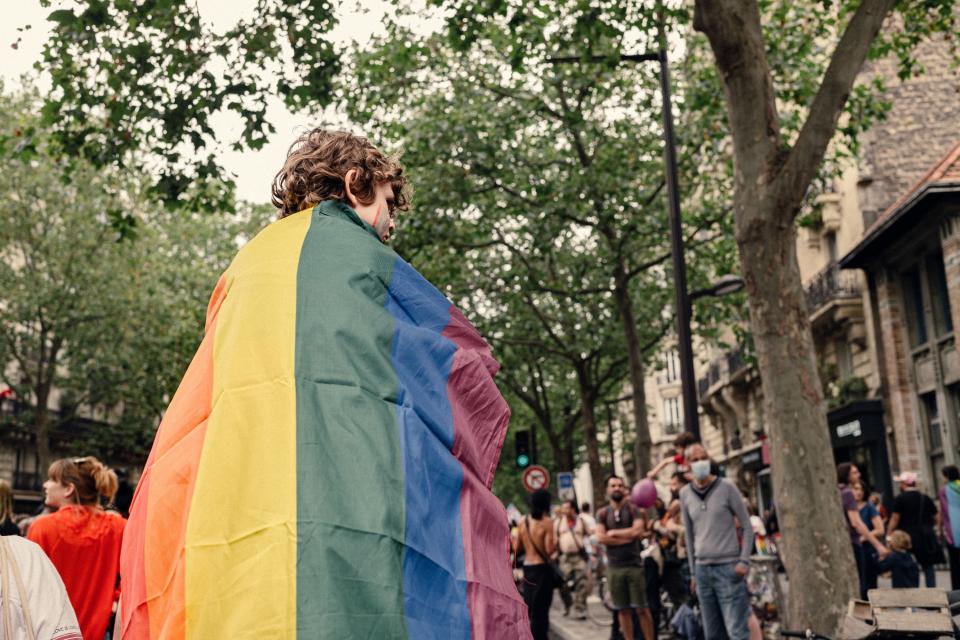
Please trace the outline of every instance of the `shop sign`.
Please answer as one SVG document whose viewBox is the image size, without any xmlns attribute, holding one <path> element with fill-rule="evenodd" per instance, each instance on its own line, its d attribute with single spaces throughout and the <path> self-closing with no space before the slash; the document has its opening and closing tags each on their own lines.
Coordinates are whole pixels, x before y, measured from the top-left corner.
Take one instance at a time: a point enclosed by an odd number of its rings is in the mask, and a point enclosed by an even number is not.
<svg viewBox="0 0 960 640">
<path fill-rule="evenodd" d="M 836 427 L 836 433 L 839 438 L 850 437 L 858 437 L 862 434 L 860 420 L 856 420 L 851 422 L 840 425 Z"/>
</svg>

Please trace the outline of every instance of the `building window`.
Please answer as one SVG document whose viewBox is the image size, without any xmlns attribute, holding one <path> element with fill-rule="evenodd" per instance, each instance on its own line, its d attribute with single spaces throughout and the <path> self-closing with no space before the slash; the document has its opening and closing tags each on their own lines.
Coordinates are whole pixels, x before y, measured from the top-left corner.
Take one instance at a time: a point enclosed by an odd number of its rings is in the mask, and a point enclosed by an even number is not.
<svg viewBox="0 0 960 640">
<path fill-rule="evenodd" d="M 678 354 L 676 350 L 669 350 L 664 356 L 664 360 L 665 370 L 663 378 L 663 384 L 670 384 L 678 382 L 680 378 L 680 366 Z"/>
<path fill-rule="evenodd" d="M 682 410 L 679 397 L 664 399 L 663 406 L 663 419 L 664 431 L 669 434 L 673 434 L 678 432 L 682 424 Z"/>
<path fill-rule="evenodd" d="M 839 340 L 835 342 L 837 358 L 837 371 L 842 381 L 852 377 L 854 373 L 853 360 L 849 343 L 844 340 Z"/>
<path fill-rule="evenodd" d="M 41 489 L 42 482 L 39 472 L 39 456 L 35 450 L 18 449 L 16 459 L 14 475 L 14 488 L 22 490 L 33 491 L 37 491 Z"/>
<path fill-rule="evenodd" d="M 952 319 L 943 257 L 940 252 L 927 257 L 926 272 L 932 305 L 934 328 L 937 336 L 940 337 L 953 331 Z"/>
<path fill-rule="evenodd" d="M 903 274 L 902 282 L 903 294 L 911 345 L 916 347 L 928 343 L 928 337 L 924 309 L 922 285 L 919 270 L 915 268 Z"/>
<path fill-rule="evenodd" d="M 941 428 L 941 417 L 938 410 L 937 401 L 935 392 L 931 392 L 921 396 L 923 415 L 927 430 L 929 450 L 934 467 L 942 466 L 943 452 L 943 442 Z"/>
<path fill-rule="evenodd" d="M 825 239 L 828 259 L 831 264 L 837 261 L 838 254 L 836 233 L 832 231 L 825 234 Z"/>
</svg>

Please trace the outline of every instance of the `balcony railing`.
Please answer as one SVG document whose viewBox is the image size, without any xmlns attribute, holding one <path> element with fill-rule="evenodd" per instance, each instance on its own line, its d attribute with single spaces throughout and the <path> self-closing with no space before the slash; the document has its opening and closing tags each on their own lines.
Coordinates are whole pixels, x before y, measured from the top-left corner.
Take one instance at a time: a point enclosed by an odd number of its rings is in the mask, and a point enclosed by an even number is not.
<svg viewBox="0 0 960 640">
<path fill-rule="evenodd" d="M 742 371 L 750 366 L 750 362 L 748 353 L 743 346 L 738 346 L 713 360 L 708 367 L 706 375 L 697 380 L 699 399 L 703 401 L 712 387 L 722 380 L 729 381 Z"/>
<path fill-rule="evenodd" d="M 663 423 L 663 431 L 665 435 L 675 435 L 679 434 L 682 429 L 682 424 L 677 422 L 670 421 Z"/>
<path fill-rule="evenodd" d="M 17 490 L 28 491 L 39 491 L 42 486 L 42 482 L 41 475 L 37 472 L 26 472 L 18 470 L 14 472 L 14 483 L 13 488 Z"/>
<path fill-rule="evenodd" d="M 837 263 L 833 262 L 820 272 L 806 285 L 805 290 L 808 311 L 812 314 L 830 302 L 841 299 L 857 298 L 861 296 L 860 284 L 856 272 L 841 270 Z"/>
</svg>

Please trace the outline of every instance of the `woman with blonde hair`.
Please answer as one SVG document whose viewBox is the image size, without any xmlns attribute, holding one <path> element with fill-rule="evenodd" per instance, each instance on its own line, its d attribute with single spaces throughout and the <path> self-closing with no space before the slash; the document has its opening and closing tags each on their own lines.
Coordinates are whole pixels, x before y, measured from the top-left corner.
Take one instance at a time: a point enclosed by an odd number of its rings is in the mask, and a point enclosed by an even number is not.
<svg viewBox="0 0 960 640">
<path fill-rule="evenodd" d="M 43 486 L 46 505 L 56 511 L 37 519 L 29 529 L 28 538 L 38 544 L 48 555 L 61 576 L 77 616 L 84 638 L 104 638 L 110 617 L 119 573 L 119 557 L 125 520 L 118 514 L 106 511 L 100 506 L 100 497 L 112 500 L 118 485 L 116 474 L 93 456 L 57 460 L 50 465 L 47 480 Z"/>
<path fill-rule="evenodd" d="M 14 521 L 13 492 L 9 483 L 4 480 L 0 480 L 0 535 L 19 535 L 20 531 L 18 526 Z"/>
</svg>

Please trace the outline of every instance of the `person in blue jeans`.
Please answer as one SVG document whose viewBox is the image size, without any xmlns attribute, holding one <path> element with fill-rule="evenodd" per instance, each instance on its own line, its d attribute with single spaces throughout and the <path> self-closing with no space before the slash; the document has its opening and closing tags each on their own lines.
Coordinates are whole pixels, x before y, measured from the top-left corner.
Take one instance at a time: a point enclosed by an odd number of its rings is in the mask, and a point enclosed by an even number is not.
<svg viewBox="0 0 960 640">
<path fill-rule="evenodd" d="M 691 469 L 693 481 L 680 491 L 681 510 L 687 543 L 688 559 L 692 575 L 691 589 L 696 592 L 700 604 L 705 640 L 750 640 L 748 621 L 750 614 L 749 596 L 745 583 L 754 536 L 745 502 L 740 492 L 732 482 L 718 477 L 711 471 L 711 461 L 705 449 L 697 443 L 687 449 L 685 458 Z"/>
</svg>

